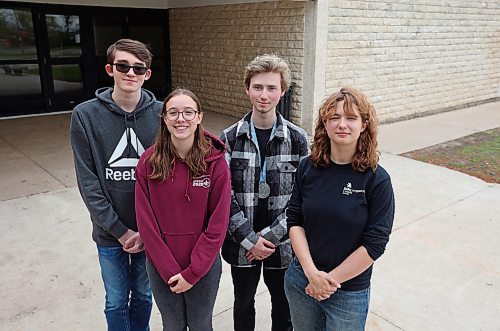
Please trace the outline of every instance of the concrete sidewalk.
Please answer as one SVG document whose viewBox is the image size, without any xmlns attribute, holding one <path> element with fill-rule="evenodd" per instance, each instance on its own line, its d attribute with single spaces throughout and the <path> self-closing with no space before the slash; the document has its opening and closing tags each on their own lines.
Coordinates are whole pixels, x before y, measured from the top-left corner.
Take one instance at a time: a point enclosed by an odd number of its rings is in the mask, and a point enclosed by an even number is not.
<svg viewBox="0 0 500 331">
<path fill-rule="evenodd" d="M 432 116 L 380 126 L 381 163 L 391 175 L 396 194 L 396 216 L 394 230 L 386 253 L 375 263 L 370 311 L 367 330 L 500 330 L 500 242 L 500 224 L 499 220 L 500 185 L 487 183 L 464 174 L 399 156 L 403 152 L 417 149 L 480 131 L 500 127 L 500 101 Z M 0 224 L 2 228 L 0 289 L 3 299 L 0 303 L 0 330 L 105 330 L 103 310 L 104 296 L 95 247 L 90 236 L 91 228 L 87 213 L 75 186 L 68 136 L 69 114 L 0 121 Z M 228 267 L 225 263 L 214 314 L 214 330 L 232 330 L 232 284 Z M 266 289 L 261 285 L 257 297 L 257 330 L 270 330 L 270 300 Z M 216 133 L 237 119 L 207 113 L 205 125 Z M 152 330 L 161 330 L 161 320 L 155 308 L 151 324 Z"/>
</svg>

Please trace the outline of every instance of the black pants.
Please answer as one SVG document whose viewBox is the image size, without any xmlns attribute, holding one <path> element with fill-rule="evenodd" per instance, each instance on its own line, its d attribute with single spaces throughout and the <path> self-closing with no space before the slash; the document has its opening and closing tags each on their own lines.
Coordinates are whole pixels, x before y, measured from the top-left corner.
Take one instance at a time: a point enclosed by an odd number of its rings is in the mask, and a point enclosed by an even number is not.
<svg viewBox="0 0 500 331">
<path fill-rule="evenodd" d="M 255 328 L 255 296 L 260 277 L 263 262 L 259 262 L 257 266 L 253 267 L 237 267 L 231 266 L 231 271 L 234 289 L 234 298 L 235 298 L 233 311 L 234 331 L 253 331 Z M 287 269 L 263 269 L 263 275 L 264 281 L 270 293 L 272 309 L 271 308 L 272 331 L 283 331 L 292 330 L 290 312 L 288 302 L 284 290 L 284 275 Z"/>
</svg>

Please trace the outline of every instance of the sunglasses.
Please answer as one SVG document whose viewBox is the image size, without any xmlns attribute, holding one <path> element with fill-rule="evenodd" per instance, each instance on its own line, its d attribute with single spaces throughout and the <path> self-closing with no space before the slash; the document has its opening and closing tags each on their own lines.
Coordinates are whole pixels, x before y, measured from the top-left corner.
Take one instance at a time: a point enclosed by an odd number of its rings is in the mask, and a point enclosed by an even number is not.
<svg viewBox="0 0 500 331">
<path fill-rule="evenodd" d="M 123 73 L 128 73 L 130 69 L 131 67 L 136 75 L 144 75 L 146 72 L 148 68 L 144 66 L 136 65 L 131 66 L 131 65 L 124 63 L 114 63 L 113 65 L 115 66 L 117 71 Z"/>
</svg>

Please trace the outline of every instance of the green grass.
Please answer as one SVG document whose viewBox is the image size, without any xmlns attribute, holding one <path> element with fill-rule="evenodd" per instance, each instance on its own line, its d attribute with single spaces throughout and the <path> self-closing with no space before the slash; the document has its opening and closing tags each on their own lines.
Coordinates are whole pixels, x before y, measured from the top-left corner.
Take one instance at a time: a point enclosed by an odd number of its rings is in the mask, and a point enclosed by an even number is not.
<svg viewBox="0 0 500 331">
<path fill-rule="evenodd" d="M 81 71 L 77 65 L 61 65 L 52 67 L 53 73 L 53 79 L 56 80 L 71 82 L 82 82 Z M 28 74 L 32 74 L 39 75 L 38 69 L 30 69 L 25 72 Z"/>
<path fill-rule="evenodd" d="M 456 170 L 482 179 L 488 182 L 496 183 L 500 183 L 500 166 L 499 162 L 500 154 L 500 128 L 496 128 L 440 144 L 419 150 L 402 154 L 411 158 Z"/>
<path fill-rule="evenodd" d="M 82 78 L 81 77 L 81 72 L 78 66 L 76 65 L 73 65 L 69 66 L 53 66 L 53 79 L 56 80 L 60 80 L 70 82 L 81 82 Z"/>
</svg>

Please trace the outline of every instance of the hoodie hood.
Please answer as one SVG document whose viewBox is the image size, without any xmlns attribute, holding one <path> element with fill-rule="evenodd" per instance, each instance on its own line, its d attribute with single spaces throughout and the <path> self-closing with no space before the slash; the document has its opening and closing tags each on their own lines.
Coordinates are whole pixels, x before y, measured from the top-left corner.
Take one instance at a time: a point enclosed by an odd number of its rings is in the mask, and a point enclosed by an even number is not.
<svg viewBox="0 0 500 331">
<path fill-rule="evenodd" d="M 205 137 L 206 137 L 211 140 L 213 146 L 211 150 L 207 155 L 205 158 L 206 163 L 208 164 L 217 160 L 225 156 L 225 145 L 220 139 L 209 132 L 205 130 Z"/>
<path fill-rule="evenodd" d="M 182 189 L 184 198 L 191 202 L 190 191 L 191 191 L 190 186 L 194 186 L 192 182 L 205 178 L 210 178 L 213 174 L 214 169 L 218 167 L 217 163 L 222 163 L 226 164 L 225 155 L 225 144 L 220 139 L 209 132 L 205 131 L 204 135 L 211 141 L 212 147 L 205 157 L 205 161 L 207 164 L 207 174 L 197 178 L 190 178 L 188 174 L 189 171 L 184 161 L 176 157 L 172 162 L 172 166 L 166 180 L 173 185 L 177 185 L 179 183 L 183 183 Z M 154 151 L 154 146 L 151 146 L 141 157 L 138 166 L 145 164 Z M 151 169 L 150 167 L 147 173 L 150 173 Z"/>
<path fill-rule="evenodd" d="M 219 160 L 224 158 L 225 152 L 225 145 L 220 139 L 209 132 L 205 131 L 204 135 L 211 141 L 212 147 L 209 153 L 205 156 L 205 160 L 209 174 L 214 170 L 211 164 L 216 162 Z M 190 179 L 189 177 L 186 177 L 186 182 L 184 196 L 188 201 L 192 201 L 190 197 L 189 192 L 190 183 L 196 181 L 197 178 Z M 175 171 L 175 166 L 176 160 L 174 160 L 173 167 L 171 174 L 171 178 L 172 182 L 174 181 Z M 225 162 L 225 158 L 223 161 Z"/>
<path fill-rule="evenodd" d="M 131 146 L 135 144 L 137 152 L 139 152 L 139 156 L 145 150 L 138 151 L 139 142 L 136 135 L 132 136 L 130 131 L 130 127 L 137 128 L 137 120 L 143 116 L 150 107 L 157 103 L 156 99 L 153 93 L 145 89 L 141 89 L 141 97 L 137 105 L 135 110 L 129 113 L 125 111 L 119 106 L 115 102 L 112 98 L 113 88 L 100 88 L 95 91 L 96 98 L 104 104 L 106 108 L 116 115 L 123 116 L 123 121 L 126 135 L 127 145 L 126 154 L 129 158 L 134 151 L 131 150 Z M 133 121 L 133 124 L 129 124 L 129 121 Z"/>
<path fill-rule="evenodd" d="M 112 93 L 114 89 L 105 87 L 97 89 L 95 93 L 96 98 L 100 101 L 105 105 L 107 109 L 116 114 L 124 116 L 127 119 L 139 118 L 144 114 L 145 110 L 152 106 L 157 101 L 153 93 L 145 89 L 141 89 L 141 97 L 138 104 L 133 112 L 129 113 L 124 111 L 121 107 L 118 106 L 112 98 Z"/>
</svg>

